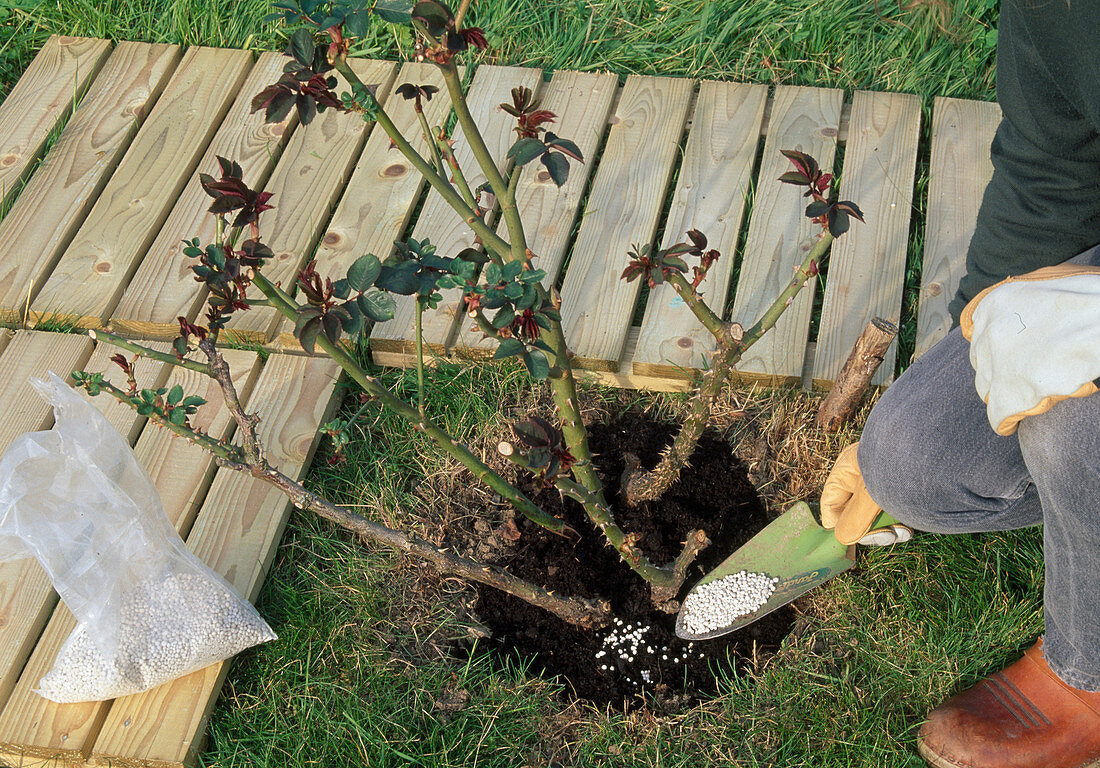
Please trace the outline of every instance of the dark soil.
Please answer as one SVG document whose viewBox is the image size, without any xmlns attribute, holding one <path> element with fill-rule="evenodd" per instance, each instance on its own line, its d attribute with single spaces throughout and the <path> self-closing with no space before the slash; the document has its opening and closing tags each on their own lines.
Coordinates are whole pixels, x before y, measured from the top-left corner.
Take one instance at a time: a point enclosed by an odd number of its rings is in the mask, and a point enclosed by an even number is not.
<svg viewBox="0 0 1100 768">
<path fill-rule="evenodd" d="M 576 697 L 618 707 L 637 703 L 643 691 L 663 706 L 678 709 L 716 691 L 716 672 L 772 652 L 791 628 L 794 611 L 785 607 L 735 633 L 690 645 L 676 638 L 673 630 L 675 616 L 653 609 L 647 586 L 594 531 L 579 504 L 533 485 L 524 489 L 546 510 L 563 518 L 584 536 L 580 542 L 553 535 L 522 518 L 516 518 L 522 535 L 499 563 L 517 575 L 542 584 L 557 592 L 610 600 L 616 619 L 610 631 L 620 636 L 627 630 L 647 627 L 633 653 L 628 647 L 618 652 L 604 644 L 610 630 L 584 631 L 501 591 L 478 586 L 477 615 L 492 630 L 491 651 L 533 660 L 532 671 L 548 676 L 561 676 Z M 616 499 L 624 452 L 635 452 L 646 467 L 653 467 L 673 434 L 671 425 L 653 422 L 643 415 L 626 413 L 610 424 L 590 426 L 589 438 L 620 527 L 642 535 L 640 546 L 653 563 L 664 565 L 676 557 L 688 532 L 701 527 L 712 541 L 695 565 L 683 592 L 771 521 L 743 467 L 720 436 L 706 433 L 681 479 L 659 500 L 629 510 Z"/>
</svg>

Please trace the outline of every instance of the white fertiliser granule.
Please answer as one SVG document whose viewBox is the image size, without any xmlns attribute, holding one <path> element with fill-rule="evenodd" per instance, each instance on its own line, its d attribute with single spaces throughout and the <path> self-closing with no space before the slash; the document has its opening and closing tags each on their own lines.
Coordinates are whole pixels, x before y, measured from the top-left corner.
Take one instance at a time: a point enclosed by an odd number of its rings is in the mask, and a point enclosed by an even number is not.
<svg viewBox="0 0 1100 768">
<path fill-rule="evenodd" d="M 681 610 L 682 627 L 693 635 L 701 635 L 728 626 L 739 618 L 755 611 L 767 602 L 773 593 L 778 580 L 763 573 L 741 571 L 697 587 L 685 598 Z"/>
<path fill-rule="evenodd" d="M 219 583 L 202 574 L 183 573 L 144 582 L 126 593 L 120 608 L 116 650 L 108 659 L 90 638 L 83 623 L 77 627 L 63 646 L 52 670 L 40 681 L 38 693 L 54 702 L 67 703 L 110 699 L 143 691 L 229 657 L 251 646 L 275 639 L 275 635 L 253 609 Z"/>
</svg>

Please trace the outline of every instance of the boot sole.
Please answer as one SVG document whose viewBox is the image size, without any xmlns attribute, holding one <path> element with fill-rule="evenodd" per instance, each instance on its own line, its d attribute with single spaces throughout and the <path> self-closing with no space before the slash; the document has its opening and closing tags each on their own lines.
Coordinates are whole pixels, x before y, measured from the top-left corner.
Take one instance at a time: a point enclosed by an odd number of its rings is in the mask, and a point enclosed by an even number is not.
<svg viewBox="0 0 1100 768">
<path fill-rule="evenodd" d="M 919 754 L 928 764 L 934 768 L 968 768 L 965 766 L 948 760 L 937 753 L 927 746 L 923 738 L 917 740 L 917 749 Z"/>
<path fill-rule="evenodd" d="M 919 738 L 917 742 L 917 750 L 921 757 L 934 768 L 971 768 L 970 764 L 958 763 L 954 762 L 940 755 L 927 746 L 923 738 Z M 1100 768 L 1100 759 L 1085 763 L 1073 768 Z"/>
</svg>

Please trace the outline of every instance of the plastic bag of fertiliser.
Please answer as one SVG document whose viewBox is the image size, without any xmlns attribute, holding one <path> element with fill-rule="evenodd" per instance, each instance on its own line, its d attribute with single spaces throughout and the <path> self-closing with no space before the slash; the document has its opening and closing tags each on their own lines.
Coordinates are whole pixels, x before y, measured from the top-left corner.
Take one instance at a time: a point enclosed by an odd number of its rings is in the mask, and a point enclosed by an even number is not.
<svg viewBox="0 0 1100 768">
<path fill-rule="evenodd" d="M 141 692 L 230 657 L 251 646 L 275 639 L 275 634 L 247 601 L 188 550 L 168 519 L 156 488 L 124 439 L 90 403 L 51 372 L 49 381 L 31 380 L 33 387 L 54 406 L 55 426 L 49 431 L 26 433 L 15 439 L 0 458 L 0 560 L 35 556 L 78 623 L 36 692 L 57 703 L 104 700 Z"/>
</svg>

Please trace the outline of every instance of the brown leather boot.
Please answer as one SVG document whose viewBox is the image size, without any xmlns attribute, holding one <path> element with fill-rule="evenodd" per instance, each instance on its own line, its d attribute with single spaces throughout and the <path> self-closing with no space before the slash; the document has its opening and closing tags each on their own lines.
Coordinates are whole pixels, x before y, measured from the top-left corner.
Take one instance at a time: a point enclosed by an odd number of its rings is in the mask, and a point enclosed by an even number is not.
<svg viewBox="0 0 1100 768">
<path fill-rule="evenodd" d="M 1041 640 L 1018 661 L 947 701 L 931 712 L 919 735 L 918 751 L 935 768 L 1100 768 L 1100 693 L 1085 692 L 1067 685 L 1046 665 Z"/>
</svg>

